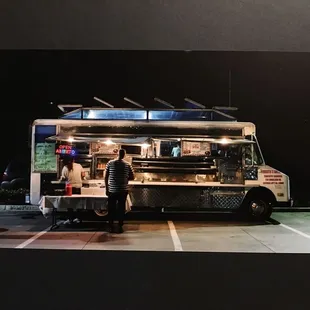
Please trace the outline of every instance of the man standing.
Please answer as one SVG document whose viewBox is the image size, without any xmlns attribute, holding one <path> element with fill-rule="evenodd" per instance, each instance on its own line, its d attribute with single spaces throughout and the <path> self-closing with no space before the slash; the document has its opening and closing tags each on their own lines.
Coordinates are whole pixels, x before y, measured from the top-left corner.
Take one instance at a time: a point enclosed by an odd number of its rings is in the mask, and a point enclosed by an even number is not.
<svg viewBox="0 0 310 310">
<path fill-rule="evenodd" d="M 122 233 L 123 231 L 123 224 L 125 212 L 126 201 L 128 193 L 128 181 L 134 179 L 134 173 L 131 165 L 127 162 L 124 159 L 126 153 L 124 149 L 120 149 L 118 154 L 118 158 L 114 160 L 109 161 L 106 166 L 105 175 L 105 181 L 106 191 L 108 198 L 109 225 L 110 232 L 114 232 L 113 225 L 114 220 L 119 220 L 119 232 Z"/>
</svg>

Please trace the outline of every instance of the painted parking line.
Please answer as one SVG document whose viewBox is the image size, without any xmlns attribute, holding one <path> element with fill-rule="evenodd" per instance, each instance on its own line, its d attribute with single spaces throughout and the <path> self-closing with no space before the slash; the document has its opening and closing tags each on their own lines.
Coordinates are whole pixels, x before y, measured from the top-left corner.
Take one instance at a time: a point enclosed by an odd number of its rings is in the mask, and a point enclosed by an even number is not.
<svg viewBox="0 0 310 310">
<path fill-rule="evenodd" d="M 36 240 L 49 231 L 51 227 L 48 227 L 48 228 L 38 233 L 29 239 L 19 245 L 14 248 L 18 249 L 22 249 L 24 248 Z"/>
<path fill-rule="evenodd" d="M 284 228 L 292 231 L 306 238 L 310 239 L 310 235 L 307 234 L 300 231 L 296 229 L 281 223 L 281 224 L 278 225 Z"/>
<path fill-rule="evenodd" d="M 176 230 L 174 223 L 172 221 L 168 221 L 168 224 L 171 236 L 174 246 L 175 251 L 183 251 L 182 245 Z"/>
<path fill-rule="evenodd" d="M 50 231 L 50 230 L 52 226 L 49 226 L 49 227 L 43 230 L 27 240 L 15 247 L 17 249 L 22 249 L 26 247 L 45 234 L 49 231 Z M 59 225 L 62 223 L 60 222 L 56 223 Z"/>
</svg>

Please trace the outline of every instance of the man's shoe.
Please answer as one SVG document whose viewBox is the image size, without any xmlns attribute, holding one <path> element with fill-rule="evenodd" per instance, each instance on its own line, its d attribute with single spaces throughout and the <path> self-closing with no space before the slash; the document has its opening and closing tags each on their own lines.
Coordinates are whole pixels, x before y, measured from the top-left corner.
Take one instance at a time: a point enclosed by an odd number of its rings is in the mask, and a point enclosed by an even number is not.
<svg viewBox="0 0 310 310">
<path fill-rule="evenodd" d="M 121 233 L 125 232 L 124 231 L 122 226 L 119 226 L 118 232 Z"/>
<path fill-rule="evenodd" d="M 81 220 L 77 218 L 76 217 L 73 221 L 74 224 L 80 224 L 81 222 Z"/>
<path fill-rule="evenodd" d="M 63 225 L 68 226 L 68 225 L 72 225 L 73 221 L 69 219 L 65 220 L 65 222 L 64 220 Z"/>
</svg>

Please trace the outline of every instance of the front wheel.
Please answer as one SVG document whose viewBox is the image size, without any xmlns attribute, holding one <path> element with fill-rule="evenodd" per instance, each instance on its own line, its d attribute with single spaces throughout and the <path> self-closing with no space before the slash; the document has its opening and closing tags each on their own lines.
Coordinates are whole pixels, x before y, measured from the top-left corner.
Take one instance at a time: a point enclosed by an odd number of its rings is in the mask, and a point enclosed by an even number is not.
<svg viewBox="0 0 310 310">
<path fill-rule="evenodd" d="M 260 221 L 264 221 L 269 219 L 272 213 L 272 204 L 268 200 L 262 199 L 250 199 L 246 201 L 243 210 L 247 212 L 246 213 L 251 219 Z"/>
</svg>

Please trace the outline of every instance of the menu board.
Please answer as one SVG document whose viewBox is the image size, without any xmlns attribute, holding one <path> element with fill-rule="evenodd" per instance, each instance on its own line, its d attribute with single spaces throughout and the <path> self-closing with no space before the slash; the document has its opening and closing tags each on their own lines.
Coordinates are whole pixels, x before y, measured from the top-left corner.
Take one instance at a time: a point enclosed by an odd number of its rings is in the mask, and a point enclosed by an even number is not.
<svg viewBox="0 0 310 310">
<path fill-rule="evenodd" d="M 47 172 L 56 173 L 57 171 L 57 158 L 55 152 L 55 143 L 36 143 L 35 146 L 34 167 L 34 171 L 37 172 Z"/>
<path fill-rule="evenodd" d="M 118 145 L 114 144 L 108 145 L 109 144 L 99 143 L 91 143 L 90 153 L 93 154 L 103 154 L 110 155 L 117 154 L 119 149 Z"/>
<path fill-rule="evenodd" d="M 195 156 L 202 156 L 206 155 L 206 152 L 210 152 L 210 143 L 206 142 L 196 142 L 182 141 L 182 155 L 184 156 L 188 155 Z"/>
</svg>

